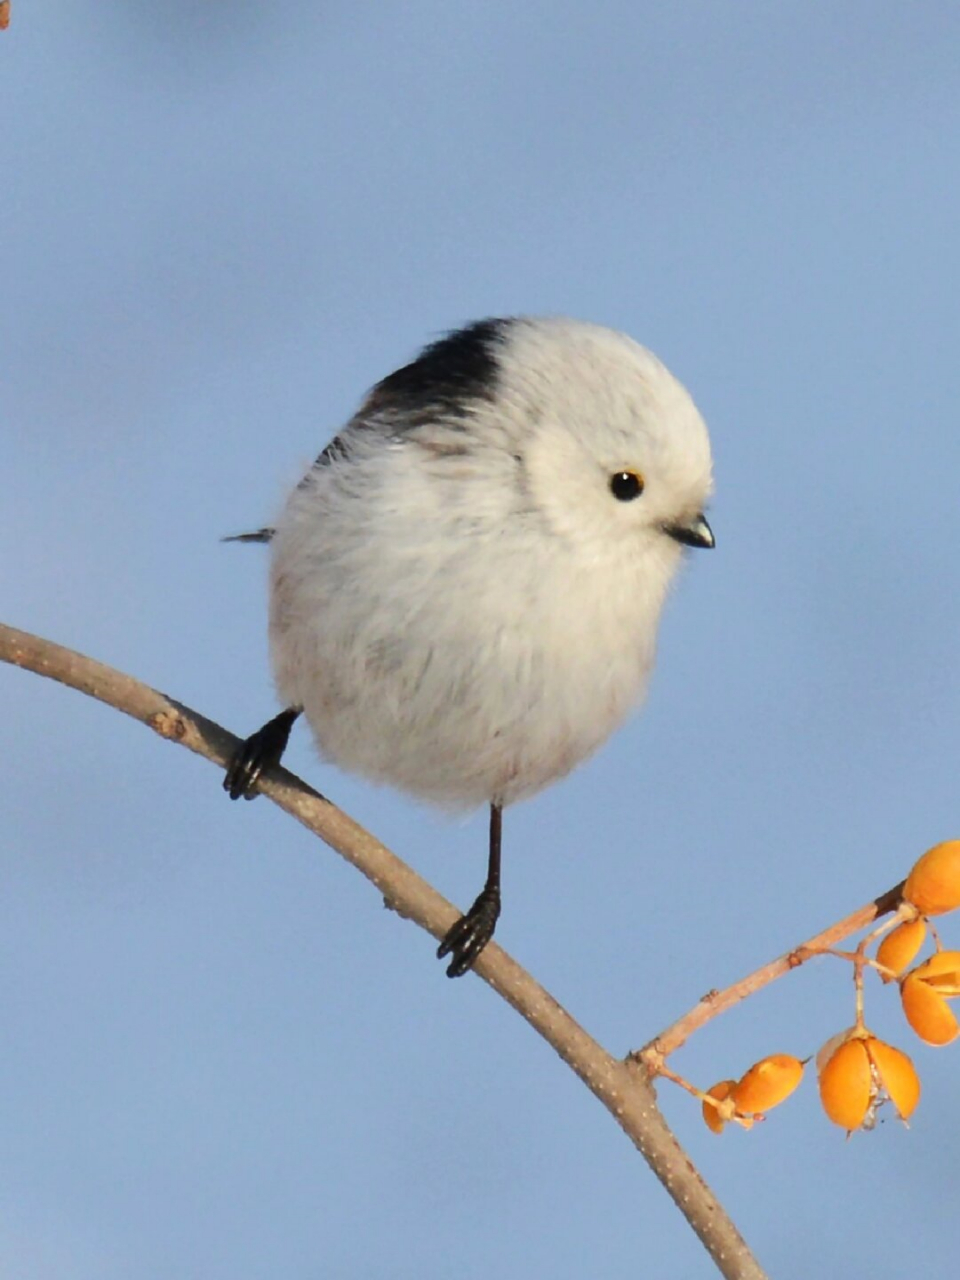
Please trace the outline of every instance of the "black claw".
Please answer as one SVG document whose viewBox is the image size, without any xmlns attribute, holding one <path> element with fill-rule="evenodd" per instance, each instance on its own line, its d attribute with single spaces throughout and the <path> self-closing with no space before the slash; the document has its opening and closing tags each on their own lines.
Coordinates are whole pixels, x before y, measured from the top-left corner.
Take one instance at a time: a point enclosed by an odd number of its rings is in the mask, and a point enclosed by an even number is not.
<svg viewBox="0 0 960 1280">
<path fill-rule="evenodd" d="M 229 794 L 231 799 L 238 799 L 242 796 L 247 799 L 252 799 L 256 794 L 256 784 L 264 768 L 263 757 L 260 747 L 260 737 L 258 733 L 245 740 L 232 759 L 227 769 L 223 782 L 223 787 Z"/>
<path fill-rule="evenodd" d="M 471 969 L 494 933 L 501 908 L 500 889 L 487 886 L 483 890 L 467 913 L 458 919 L 445 935 L 437 950 L 437 958 L 443 958 L 450 953 L 451 961 L 446 970 L 447 976 L 452 978 L 461 976 Z"/>
<path fill-rule="evenodd" d="M 238 749 L 227 768 L 223 782 L 223 787 L 234 801 L 242 796 L 246 799 L 253 799 L 257 793 L 257 784 L 263 772 L 278 765 L 288 742 L 292 726 L 300 713 L 299 709 L 288 709 L 281 713 L 244 741 Z"/>
</svg>

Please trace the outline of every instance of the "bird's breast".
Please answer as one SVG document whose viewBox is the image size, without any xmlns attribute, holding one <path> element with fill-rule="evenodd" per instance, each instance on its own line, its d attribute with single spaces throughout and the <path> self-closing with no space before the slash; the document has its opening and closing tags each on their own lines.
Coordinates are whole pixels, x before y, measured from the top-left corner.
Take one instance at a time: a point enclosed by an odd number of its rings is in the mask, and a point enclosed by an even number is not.
<svg viewBox="0 0 960 1280">
<path fill-rule="evenodd" d="M 653 660 L 657 622 L 665 584 L 628 558 L 617 564 L 583 565 L 543 551 L 542 545 L 512 545 L 503 538 L 480 547 L 464 542 L 448 546 L 444 557 L 386 543 L 377 557 L 280 537 L 276 543 L 272 574 L 271 637 L 275 676 L 284 702 L 303 706 L 322 755 L 346 768 L 449 807 L 469 807 L 494 800 L 506 802 L 534 793 L 590 755 L 622 721 L 641 696 Z"/>
</svg>

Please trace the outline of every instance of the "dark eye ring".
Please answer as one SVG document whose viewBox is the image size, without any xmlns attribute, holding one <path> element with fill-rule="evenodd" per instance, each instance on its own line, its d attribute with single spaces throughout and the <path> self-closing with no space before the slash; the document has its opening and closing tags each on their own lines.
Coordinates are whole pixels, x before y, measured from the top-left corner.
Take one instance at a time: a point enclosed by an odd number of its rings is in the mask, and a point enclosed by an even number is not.
<svg viewBox="0 0 960 1280">
<path fill-rule="evenodd" d="M 639 473 L 632 471 L 622 471 L 612 475 L 609 484 L 610 489 L 614 497 L 619 501 L 631 501 L 641 495 L 644 490 L 644 479 Z"/>
</svg>

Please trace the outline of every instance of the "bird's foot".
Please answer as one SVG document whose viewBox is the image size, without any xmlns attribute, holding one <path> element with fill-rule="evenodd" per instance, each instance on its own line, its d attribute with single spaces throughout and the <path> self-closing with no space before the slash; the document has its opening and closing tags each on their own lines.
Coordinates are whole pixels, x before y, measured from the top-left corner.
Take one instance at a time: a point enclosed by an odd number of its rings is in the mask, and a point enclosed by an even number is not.
<svg viewBox="0 0 960 1280">
<path fill-rule="evenodd" d="M 467 913 L 458 919 L 445 935 L 437 951 L 438 959 L 451 954 L 451 960 L 446 971 L 448 977 L 458 977 L 470 970 L 493 935 L 502 908 L 499 887 L 486 886 L 477 898 Z"/>
<path fill-rule="evenodd" d="M 299 714 L 298 710 L 288 709 L 281 713 L 244 741 L 233 756 L 224 776 L 223 786 L 232 799 L 253 799 L 258 792 L 257 784 L 263 772 L 279 765 L 288 741 L 293 724 Z"/>
</svg>

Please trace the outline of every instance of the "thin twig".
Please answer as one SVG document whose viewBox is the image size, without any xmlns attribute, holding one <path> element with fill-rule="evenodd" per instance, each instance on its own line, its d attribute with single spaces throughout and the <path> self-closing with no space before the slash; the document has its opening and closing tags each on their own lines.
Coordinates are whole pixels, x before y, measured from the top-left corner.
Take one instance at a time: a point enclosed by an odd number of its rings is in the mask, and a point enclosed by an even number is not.
<svg viewBox="0 0 960 1280">
<path fill-rule="evenodd" d="M 643 1062 L 650 1073 L 657 1075 L 663 1061 L 682 1046 L 692 1034 L 714 1018 L 755 992 L 816 956 L 826 953 L 838 943 L 869 925 L 879 917 L 897 909 L 900 905 L 904 882 L 902 881 L 874 900 L 817 934 L 809 940 L 721 991 L 712 991 L 702 998 L 695 1007 L 641 1049 L 629 1055 L 630 1059 Z"/>
<path fill-rule="evenodd" d="M 537 981 L 496 944 L 489 944 L 475 966 L 476 973 L 503 997 L 555 1050 L 606 1107 L 629 1136 L 697 1234 L 726 1280 L 765 1280 L 765 1276 L 734 1225 L 668 1127 L 658 1107 L 651 1080 L 636 1064 L 616 1059 L 596 1042 Z M 64 683 L 144 723 L 160 734 L 225 768 L 240 740 L 184 705 L 111 668 L 51 642 L 0 624 L 0 659 Z M 398 912 L 440 939 L 458 915 L 454 907 L 367 831 L 288 771 L 279 767 L 261 780 L 259 790 L 358 868 Z"/>
</svg>

